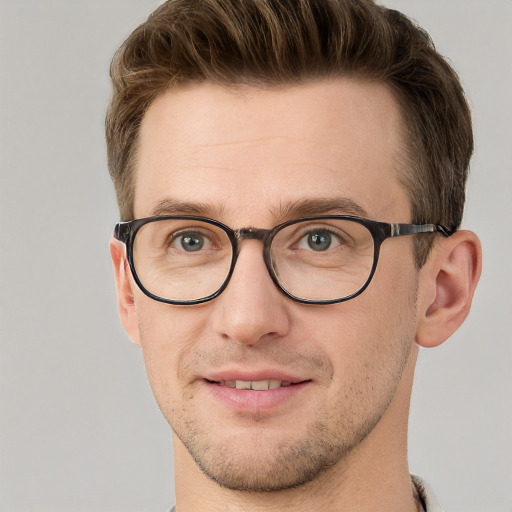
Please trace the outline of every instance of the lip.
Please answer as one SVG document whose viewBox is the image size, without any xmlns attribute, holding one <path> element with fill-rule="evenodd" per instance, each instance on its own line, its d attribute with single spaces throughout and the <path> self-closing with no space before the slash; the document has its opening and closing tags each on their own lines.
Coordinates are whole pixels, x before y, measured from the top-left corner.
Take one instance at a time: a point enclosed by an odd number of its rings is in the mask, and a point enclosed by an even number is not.
<svg viewBox="0 0 512 512">
<path fill-rule="evenodd" d="M 294 404 L 312 383 L 311 379 L 306 379 L 277 370 L 245 371 L 232 370 L 212 373 L 203 379 L 203 383 L 209 394 L 219 405 L 233 411 L 261 415 L 262 413 L 271 414 Z M 220 382 L 237 380 L 248 381 L 277 380 L 291 384 L 279 388 L 264 390 L 249 390 L 223 386 Z"/>
</svg>

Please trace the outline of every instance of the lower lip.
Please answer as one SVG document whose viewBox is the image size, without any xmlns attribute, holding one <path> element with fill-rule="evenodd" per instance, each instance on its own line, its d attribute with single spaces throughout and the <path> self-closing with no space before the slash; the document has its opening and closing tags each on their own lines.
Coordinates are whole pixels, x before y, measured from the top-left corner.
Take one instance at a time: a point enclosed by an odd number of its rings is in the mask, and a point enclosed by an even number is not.
<svg viewBox="0 0 512 512">
<path fill-rule="evenodd" d="M 207 387 L 211 394 L 218 400 L 236 411 L 252 413 L 258 413 L 267 412 L 290 403 L 306 390 L 311 381 L 307 381 L 279 388 L 266 390 L 244 390 L 223 386 L 213 382 L 205 381 Z"/>
</svg>

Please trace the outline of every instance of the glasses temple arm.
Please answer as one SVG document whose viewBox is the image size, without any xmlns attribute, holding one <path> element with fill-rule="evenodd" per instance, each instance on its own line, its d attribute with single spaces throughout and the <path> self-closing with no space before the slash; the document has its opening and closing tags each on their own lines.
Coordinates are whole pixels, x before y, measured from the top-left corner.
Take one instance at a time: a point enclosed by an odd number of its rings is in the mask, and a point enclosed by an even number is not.
<svg viewBox="0 0 512 512">
<path fill-rule="evenodd" d="M 415 234 L 428 233 L 434 233 L 438 232 L 447 237 L 451 236 L 457 229 L 449 229 L 442 225 L 438 224 L 410 224 L 390 223 L 390 235 L 391 237 Z"/>
</svg>

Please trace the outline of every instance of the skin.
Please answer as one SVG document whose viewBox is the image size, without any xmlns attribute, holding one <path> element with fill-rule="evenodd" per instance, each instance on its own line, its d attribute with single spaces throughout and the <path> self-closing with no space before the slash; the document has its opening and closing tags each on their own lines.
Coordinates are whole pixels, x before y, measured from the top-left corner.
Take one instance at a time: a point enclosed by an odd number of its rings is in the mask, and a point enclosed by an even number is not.
<svg viewBox="0 0 512 512">
<path fill-rule="evenodd" d="M 459 326 L 467 314 L 480 269 L 480 247 L 475 234 L 461 231 L 448 239 L 440 240 L 424 268 L 415 270 L 411 236 L 389 240 L 382 245 L 378 269 L 367 291 L 347 303 L 318 306 L 299 304 L 286 297 L 274 286 L 263 262 L 261 242 L 245 240 L 232 279 L 224 292 L 216 300 L 197 306 L 171 306 L 151 300 L 136 287 L 127 266 L 122 244 L 112 240 L 111 250 L 116 272 L 121 319 L 132 340 L 141 346 L 150 383 L 159 406 L 174 432 L 177 511 L 338 510 L 378 511 L 419 510 L 411 486 L 406 457 L 408 408 L 418 345 L 434 346 L 442 342 Z M 316 81 L 296 87 L 228 90 L 212 84 L 193 85 L 167 92 L 155 100 L 144 117 L 140 133 L 135 186 L 135 219 L 162 213 L 192 213 L 212 217 L 235 229 L 250 226 L 268 229 L 281 222 L 312 212 L 298 207 L 300 201 L 316 202 L 316 213 L 354 214 L 388 222 L 410 222 L 410 202 L 397 177 L 403 143 L 400 112 L 392 95 L 383 85 L 348 79 Z M 235 374 L 246 380 L 256 380 L 275 372 L 303 382 L 291 395 L 268 407 L 250 390 L 241 407 L 221 399 L 209 380 L 218 375 Z M 341 199 L 340 209 L 327 210 L 321 201 Z"/>
</svg>

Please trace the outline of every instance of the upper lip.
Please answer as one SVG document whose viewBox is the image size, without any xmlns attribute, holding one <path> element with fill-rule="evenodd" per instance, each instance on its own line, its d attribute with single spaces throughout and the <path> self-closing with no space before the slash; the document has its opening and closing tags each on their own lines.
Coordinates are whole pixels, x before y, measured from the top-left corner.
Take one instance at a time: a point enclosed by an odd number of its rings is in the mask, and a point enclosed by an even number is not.
<svg viewBox="0 0 512 512">
<path fill-rule="evenodd" d="M 250 370 L 221 370 L 210 373 L 204 376 L 205 379 L 212 382 L 233 381 L 239 380 L 242 381 L 250 381 L 275 380 L 289 382 L 293 384 L 303 382 L 310 379 L 297 376 L 280 370 L 272 369 Z"/>
</svg>

